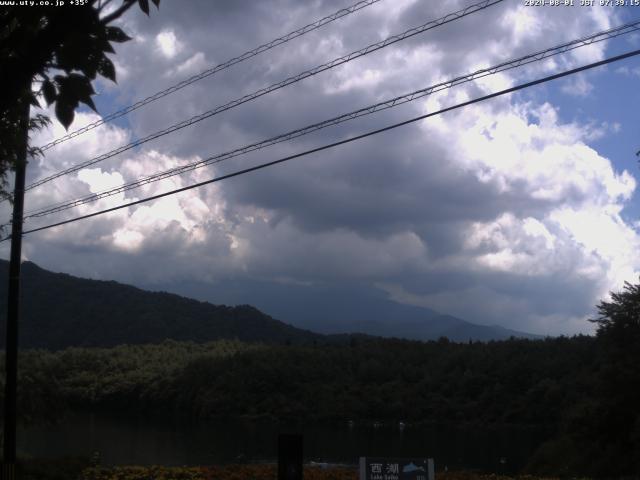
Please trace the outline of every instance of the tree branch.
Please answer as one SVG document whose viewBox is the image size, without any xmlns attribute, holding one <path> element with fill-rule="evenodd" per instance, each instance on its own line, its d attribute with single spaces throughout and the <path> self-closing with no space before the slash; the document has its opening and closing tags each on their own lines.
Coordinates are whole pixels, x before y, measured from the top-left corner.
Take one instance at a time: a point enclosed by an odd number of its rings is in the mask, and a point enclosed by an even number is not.
<svg viewBox="0 0 640 480">
<path fill-rule="evenodd" d="M 105 0 L 101 2 L 100 3 L 98 9 L 99 12 L 101 12 L 114 0 Z"/>
<path fill-rule="evenodd" d="M 110 14 L 101 19 L 100 22 L 105 25 L 120 17 L 136 3 L 136 0 L 124 0 L 123 5 Z"/>
</svg>

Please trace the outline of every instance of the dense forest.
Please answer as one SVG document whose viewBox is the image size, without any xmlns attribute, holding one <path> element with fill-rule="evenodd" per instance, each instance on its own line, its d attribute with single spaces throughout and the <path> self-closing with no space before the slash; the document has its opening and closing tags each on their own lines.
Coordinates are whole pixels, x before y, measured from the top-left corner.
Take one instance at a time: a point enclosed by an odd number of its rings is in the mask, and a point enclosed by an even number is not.
<svg viewBox="0 0 640 480">
<path fill-rule="evenodd" d="M 490 342 L 453 343 L 443 339 L 436 342 L 355 338 L 347 345 L 310 346 L 253 344 L 226 340 L 202 344 L 168 341 L 155 345 L 137 345 L 108 348 L 71 348 L 59 351 L 32 350 L 21 352 L 19 405 L 25 421 L 57 421 L 65 411 L 84 409 L 98 412 L 125 411 L 141 415 L 197 421 L 223 416 L 268 417 L 278 419 L 372 422 L 443 423 L 451 424 L 544 426 L 554 433 L 535 457 L 536 466 L 557 473 L 594 473 L 619 454 L 638 447 L 637 428 L 632 421 L 625 444 L 605 455 L 601 450 L 596 457 L 586 455 L 599 445 L 593 435 L 604 439 L 609 427 L 595 420 L 611 413 L 609 403 L 602 402 L 599 379 L 610 374 L 611 365 L 602 341 L 593 337 L 580 336 L 571 338 Z"/>
<path fill-rule="evenodd" d="M 55 352 L 33 350 L 24 352 L 20 360 L 21 412 L 32 417 L 52 415 L 54 404 L 59 408 L 126 409 L 166 416 L 182 416 L 197 420 L 219 416 L 240 415 L 288 418 L 378 421 L 439 422 L 534 425 L 556 425 L 562 414 L 590 395 L 590 378 L 597 363 L 593 338 L 577 337 L 541 341 L 517 340 L 502 342 L 458 344 L 444 340 L 425 343 L 392 339 L 356 340 L 347 346 L 274 346 L 222 341 L 202 345 L 171 341 L 156 345 L 121 346 L 109 349 L 73 348 Z"/>
<path fill-rule="evenodd" d="M 452 343 L 445 339 L 430 342 L 354 337 L 347 344 L 301 345 L 273 345 L 224 340 L 202 344 L 168 341 L 153 345 L 126 345 L 110 348 L 70 348 L 58 351 L 30 350 L 20 353 L 19 406 L 24 421 L 58 421 L 66 411 L 84 409 L 96 412 L 124 411 L 163 418 L 202 421 L 221 416 L 269 417 L 275 419 L 372 422 L 395 422 L 493 426 L 504 425 L 547 427 L 552 434 L 531 461 L 539 472 L 557 474 L 583 474 L 609 476 L 639 471 L 640 423 L 638 386 L 640 382 L 639 335 L 636 317 L 631 314 L 629 323 L 602 322 L 597 337 L 581 336 L 540 340 Z"/>
</svg>

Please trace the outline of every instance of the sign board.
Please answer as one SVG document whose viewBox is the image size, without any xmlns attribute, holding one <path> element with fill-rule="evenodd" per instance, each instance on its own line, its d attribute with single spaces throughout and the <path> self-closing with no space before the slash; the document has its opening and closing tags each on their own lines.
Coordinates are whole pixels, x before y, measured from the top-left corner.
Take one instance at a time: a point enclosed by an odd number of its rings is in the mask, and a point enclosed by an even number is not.
<svg viewBox="0 0 640 480">
<path fill-rule="evenodd" d="M 278 437 L 278 480 L 303 480 L 303 436 L 300 434 L 284 434 L 280 433 Z"/>
<path fill-rule="evenodd" d="M 434 480 L 434 463 L 433 459 L 398 458 L 372 457 L 360 457 L 359 466 L 359 480 Z"/>
</svg>

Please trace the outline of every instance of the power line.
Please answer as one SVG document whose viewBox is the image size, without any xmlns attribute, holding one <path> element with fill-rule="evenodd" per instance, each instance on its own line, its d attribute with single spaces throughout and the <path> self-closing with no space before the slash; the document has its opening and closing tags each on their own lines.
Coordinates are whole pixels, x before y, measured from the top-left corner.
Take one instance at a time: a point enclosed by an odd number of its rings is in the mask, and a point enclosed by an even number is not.
<svg viewBox="0 0 640 480">
<path fill-rule="evenodd" d="M 269 42 L 261 45 L 240 55 L 199 73 L 174 85 L 147 97 L 135 103 L 110 114 L 96 121 L 56 139 L 38 148 L 44 151 L 52 147 L 129 113 L 148 104 L 173 93 L 200 80 L 215 74 L 225 69 L 249 59 L 330 23 L 380 1 L 381 0 L 362 0 L 348 7 L 339 10 L 334 13 Z"/>
<path fill-rule="evenodd" d="M 108 152 L 39 180 L 25 187 L 25 192 L 57 178 L 74 172 L 112 157 L 155 139 L 184 128 L 272 92 L 358 58 L 366 55 L 403 40 L 487 8 L 505 0 L 484 0 L 466 8 L 429 22 L 396 35 L 391 36 L 381 41 L 298 74 L 227 103 L 178 123 Z"/>
<path fill-rule="evenodd" d="M 430 113 L 356 136 L 279 159 L 191 185 L 163 193 L 96 212 L 40 227 L 24 231 L 22 235 L 52 228 L 101 215 L 161 198 L 248 173 L 281 163 L 362 139 L 374 135 L 422 120 L 437 115 L 527 88 L 597 67 L 635 56 L 640 54 L 640 48 L 633 51 L 556 74 L 509 88 Z M 3 238 L 0 242 L 7 240 L 11 236 Z"/>
<path fill-rule="evenodd" d="M 372 105 L 317 123 L 282 134 L 270 138 L 201 160 L 153 174 L 123 185 L 86 196 L 30 211 L 25 215 L 25 219 L 45 216 L 89 203 L 137 188 L 141 186 L 216 163 L 314 132 L 318 130 L 391 108 L 458 85 L 524 65 L 542 60 L 571 50 L 633 32 L 640 29 L 640 20 L 597 33 L 553 47 L 514 59 L 462 76 Z"/>
</svg>

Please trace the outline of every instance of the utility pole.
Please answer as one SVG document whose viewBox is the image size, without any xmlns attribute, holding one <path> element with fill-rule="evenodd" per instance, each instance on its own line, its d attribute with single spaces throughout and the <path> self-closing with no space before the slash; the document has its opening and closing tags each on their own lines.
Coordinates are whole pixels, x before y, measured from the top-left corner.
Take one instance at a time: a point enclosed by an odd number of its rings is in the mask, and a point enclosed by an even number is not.
<svg viewBox="0 0 640 480">
<path fill-rule="evenodd" d="M 4 405 L 4 429 L 3 462 L 0 474 L 0 480 L 15 480 L 16 450 L 17 376 L 18 324 L 20 308 L 20 279 L 24 200 L 24 192 L 26 171 L 29 117 L 29 102 L 26 94 L 20 106 L 19 128 L 22 135 L 16 158 L 10 257 L 8 287 L 8 301 L 6 339 L 5 351 L 6 355 L 5 367 L 6 371 Z"/>
</svg>

